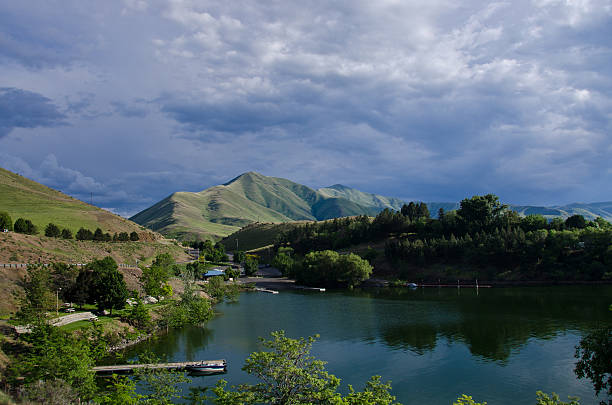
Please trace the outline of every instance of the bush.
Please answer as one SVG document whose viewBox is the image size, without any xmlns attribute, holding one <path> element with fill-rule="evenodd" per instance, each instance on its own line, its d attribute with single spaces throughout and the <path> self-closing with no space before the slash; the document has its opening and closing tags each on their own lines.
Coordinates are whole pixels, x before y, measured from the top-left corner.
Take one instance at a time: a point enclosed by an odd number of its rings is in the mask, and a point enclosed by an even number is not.
<svg viewBox="0 0 612 405">
<path fill-rule="evenodd" d="M 93 233 L 89 230 L 84 228 L 80 228 L 77 232 L 76 235 L 76 239 L 81 241 L 88 240 L 93 240 Z"/>
<path fill-rule="evenodd" d="M 60 237 L 61 233 L 60 228 L 56 225 L 52 223 L 50 223 L 46 226 L 45 231 L 45 236 L 49 237 L 53 237 L 55 238 Z"/>
<path fill-rule="evenodd" d="M 7 212 L 3 211 L 0 211 L 0 231 L 7 229 L 8 231 L 12 231 L 13 229 L 13 224 L 12 220 L 10 216 Z"/>
<path fill-rule="evenodd" d="M 133 241 L 137 241 L 139 240 L 139 236 L 137 232 L 134 231 L 130 233 L 130 240 Z"/>
<path fill-rule="evenodd" d="M 61 237 L 64 239 L 73 239 L 73 237 L 72 233 L 70 229 L 64 228 L 61 232 Z"/>
<path fill-rule="evenodd" d="M 32 235 L 37 233 L 37 229 L 35 225 L 28 219 L 18 218 L 14 225 L 14 231 L 18 233 L 28 234 Z"/>
</svg>

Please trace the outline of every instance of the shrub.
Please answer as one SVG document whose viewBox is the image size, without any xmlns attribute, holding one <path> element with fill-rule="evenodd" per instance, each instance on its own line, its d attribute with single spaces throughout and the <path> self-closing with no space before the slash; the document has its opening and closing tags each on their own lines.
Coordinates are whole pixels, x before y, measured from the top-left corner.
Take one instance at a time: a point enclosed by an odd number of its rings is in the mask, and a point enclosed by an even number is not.
<svg viewBox="0 0 612 405">
<path fill-rule="evenodd" d="M 61 234 L 60 228 L 56 225 L 52 223 L 50 223 L 46 226 L 45 231 L 45 236 L 50 237 L 58 238 Z"/>
<path fill-rule="evenodd" d="M 61 237 L 64 239 L 73 239 L 73 237 L 72 233 L 70 229 L 64 228 L 61 232 Z"/>
<path fill-rule="evenodd" d="M 7 212 L 3 211 L 0 211 L 0 231 L 4 229 L 11 231 L 13 230 L 13 224 L 12 220 L 10 216 Z"/>
</svg>

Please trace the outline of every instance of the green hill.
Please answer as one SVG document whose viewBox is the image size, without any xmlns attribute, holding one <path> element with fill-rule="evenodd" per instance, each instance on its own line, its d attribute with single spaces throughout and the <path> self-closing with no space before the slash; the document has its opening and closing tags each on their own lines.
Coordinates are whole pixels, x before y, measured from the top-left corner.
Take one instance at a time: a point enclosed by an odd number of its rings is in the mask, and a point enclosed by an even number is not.
<svg viewBox="0 0 612 405">
<path fill-rule="evenodd" d="M 219 239 L 236 231 L 248 224 L 257 222 L 278 223 L 306 220 L 321 220 L 339 217 L 364 214 L 371 215 L 377 213 L 380 209 L 326 194 L 286 179 L 265 176 L 254 172 L 247 172 L 224 184 L 195 193 L 185 192 L 177 192 L 130 218 L 133 221 L 165 235 L 182 239 L 206 238 Z"/>
<path fill-rule="evenodd" d="M 338 184 L 328 187 L 315 190 L 283 178 L 269 177 L 253 172 L 247 172 L 224 184 L 198 192 L 177 192 L 130 218 L 135 222 L 168 236 L 184 240 L 200 238 L 217 240 L 229 235 L 247 225 L 254 223 L 284 223 L 294 221 L 312 221 L 359 215 L 373 216 L 385 208 L 400 210 L 405 201 L 396 198 L 386 197 L 364 192 Z M 567 217 L 576 213 L 583 214 L 588 220 L 601 215 L 608 220 L 612 219 L 612 203 L 598 203 L 594 204 L 575 204 L 563 207 L 542 207 L 512 206 L 511 208 L 524 215 L 540 213 L 546 216 L 558 216 Z M 432 216 L 436 217 L 440 207 L 448 211 L 459 208 L 459 204 L 455 202 L 432 202 L 428 204 Z"/>
<path fill-rule="evenodd" d="M 44 229 L 48 223 L 52 222 L 62 228 L 69 228 L 74 234 L 81 227 L 93 230 L 99 227 L 105 232 L 115 233 L 135 231 L 142 235 L 154 235 L 135 223 L 112 213 L 86 203 L 7 170 L 0 168 L 0 211 L 8 211 L 13 221 L 20 217 L 31 220 L 37 226 L 39 233 L 44 233 Z"/>
</svg>

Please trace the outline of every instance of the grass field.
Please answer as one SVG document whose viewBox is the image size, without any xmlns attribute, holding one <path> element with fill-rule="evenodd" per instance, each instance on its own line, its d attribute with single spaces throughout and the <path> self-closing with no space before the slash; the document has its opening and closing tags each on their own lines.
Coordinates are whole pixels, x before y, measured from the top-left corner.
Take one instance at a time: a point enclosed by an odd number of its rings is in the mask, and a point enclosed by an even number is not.
<svg viewBox="0 0 612 405">
<path fill-rule="evenodd" d="M 76 199 L 19 175 L 0 168 L 0 211 L 7 211 L 14 222 L 19 218 L 30 219 L 37 227 L 40 234 L 44 234 L 44 229 L 48 223 L 53 223 L 62 228 L 68 228 L 75 234 L 82 226 L 93 231 L 99 226 L 104 232 L 130 232 L 135 231 L 141 234 L 150 232 L 131 221 Z"/>
</svg>

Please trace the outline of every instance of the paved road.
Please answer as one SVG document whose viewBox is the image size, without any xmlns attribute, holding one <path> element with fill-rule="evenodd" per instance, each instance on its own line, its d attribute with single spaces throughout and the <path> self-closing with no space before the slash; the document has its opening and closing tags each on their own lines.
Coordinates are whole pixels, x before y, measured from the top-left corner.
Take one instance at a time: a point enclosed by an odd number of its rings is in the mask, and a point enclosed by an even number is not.
<svg viewBox="0 0 612 405">
<path fill-rule="evenodd" d="M 97 319 L 97 316 L 90 312 L 80 312 L 66 315 L 61 317 L 50 320 L 49 322 L 51 325 L 59 327 L 65 325 L 83 320 L 88 320 Z M 29 326 L 15 326 L 15 331 L 19 334 L 32 332 Z"/>
</svg>

